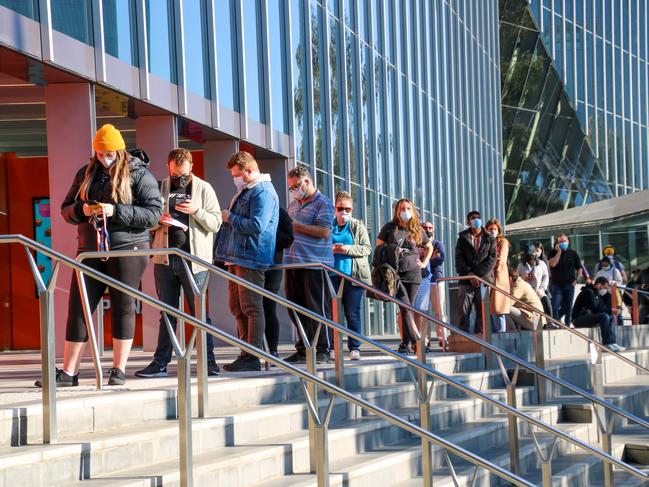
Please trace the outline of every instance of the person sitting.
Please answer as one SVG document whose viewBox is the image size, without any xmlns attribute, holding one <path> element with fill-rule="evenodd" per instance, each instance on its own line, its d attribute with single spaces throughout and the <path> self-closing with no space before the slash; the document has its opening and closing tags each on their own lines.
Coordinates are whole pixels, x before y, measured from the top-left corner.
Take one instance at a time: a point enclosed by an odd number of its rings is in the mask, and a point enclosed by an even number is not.
<svg viewBox="0 0 649 487">
<path fill-rule="evenodd" d="M 609 292 L 609 283 L 606 277 L 600 276 L 595 279 L 594 283 L 587 284 L 583 287 L 574 304 L 573 309 L 573 324 L 577 327 L 588 327 L 599 326 L 602 337 L 602 343 L 610 350 L 614 352 L 624 351 L 624 348 L 616 345 L 616 336 L 612 318 L 620 313 L 620 309 L 611 309 L 611 296 Z"/>
<path fill-rule="evenodd" d="M 509 266 L 510 293 L 521 302 L 516 301 L 512 301 L 508 317 L 510 320 L 508 324 L 508 329 L 513 329 L 536 330 L 539 325 L 543 325 L 545 319 L 537 312 L 532 309 L 542 311 L 543 307 L 541 300 L 538 295 L 530 284 L 520 277 L 518 270 Z"/>
</svg>

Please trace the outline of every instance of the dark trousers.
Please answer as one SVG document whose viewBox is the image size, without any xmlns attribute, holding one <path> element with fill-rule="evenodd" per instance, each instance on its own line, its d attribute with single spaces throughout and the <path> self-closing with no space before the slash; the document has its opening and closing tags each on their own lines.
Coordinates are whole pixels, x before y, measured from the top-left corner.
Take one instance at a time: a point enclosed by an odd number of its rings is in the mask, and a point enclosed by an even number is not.
<svg viewBox="0 0 649 487">
<path fill-rule="evenodd" d="M 169 265 L 155 264 L 154 269 L 154 274 L 156 290 L 159 300 L 175 308 L 180 308 L 180 293 L 181 287 L 186 295 L 190 314 L 194 315 L 195 311 L 192 288 L 181 260 L 178 256 L 173 255 L 169 257 Z M 173 348 L 166 324 L 161 313 L 157 345 L 154 355 L 154 361 L 164 367 L 171 361 Z M 208 360 L 214 360 L 213 348 L 214 344 L 212 334 L 207 334 L 206 346 Z M 197 285 L 200 290 L 207 275 L 207 271 L 202 271 L 193 275 Z M 177 322 L 175 317 L 167 316 L 175 333 Z"/>
<path fill-rule="evenodd" d="M 287 269 L 285 276 L 285 289 L 287 299 L 331 320 L 331 296 L 325 285 L 323 272 L 319 270 L 305 269 Z M 303 315 L 298 316 L 308 340 L 313 341 L 319 323 Z M 327 329 L 326 325 L 322 325 L 316 347 L 318 352 L 328 353 L 329 345 Z M 297 353 L 305 354 L 305 346 L 298 329 L 295 346 Z M 297 322 L 294 312 L 288 313 L 297 329 Z"/>
<path fill-rule="evenodd" d="M 569 325 L 572 321 L 572 312 L 575 288 L 573 284 L 563 285 L 556 285 L 552 284 L 550 287 L 551 297 L 551 302 L 553 313 L 553 319 L 560 320 L 562 316 L 565 316 L 564 324 Z"/>
<path fill-rule="evenodd" d="M 400 332 L 402 344 L 409 345 L 409 344 L 416 345 L 416 337 L 408 324 L 407 317 L 408 315 L 412 316 L 413 320 L 411 323 L 412 326 L 416 326 L 414 322 L 414 315 L 404 307 L 400 307 Z M 419 283 L 402 283 L 403 289 L 400 289 L 397 293 L 395 297 L 400 300 L 409 305 L 414 303 L 420 286 Z"/>
<path fill-rule="evenodd" d="M 228 299 L 230 310 L 237 322 L 237 329 L 239 338 L 256 347 L 263 350 L 264 346 L 263 340 L 265 327 L 265 321 L 263 305 L 263 296 L 257 293 L 231 281 L 228 282 Z M 265 278 L 264 271 L 260 270 L 252 269 L 237 265 L 231 265 L 228 270 L 238 277 L 258 286 L 263 287 Z M 242 355 L 247 355 L 247 352 L 243 352 Z"/>
<path fill-rule="evenodd" d="M 615 328 L 609 314 L 601 312 L 601 313 L 586 314 L 576 317 L 573 323 L 577 327 L 588 327 L 599 326 L 602 337 L 602 342 L 604 345 L 608 345 L 616 343 L 616 339 Z"/>
<path fill-rule="evenodd" d="M 342 298 L 342 304 L 347 327 L 358 334 L 362 333 L 361 311 L 362 307 L 362 301 L 364 294 L 364 288 L 352 285 L 350 281 L 345 281 Z M 349 335 L 347 339 L 348 351 L 359 350 L 361 343 Z M 339 275 L 335 275 L 330 277 L 335 290 L 338 290 L 342 279 Z"/>
<path fill-rule="evenodd" d="M 147 256 L 136 256 L 132 257 L 112 257 L 105 261 L 98 259 L 86 259 L 84 264 L 129 286 L 137 289 L 149 260 Z M 133 338 L 135 329 L 135 299 L 109 286 L 109 293 L 111 301 L 112 338 L 126 340 Z M 72 342 L 86 342 L 88 338 L 84 314 L 79 291 L 79 284 L 75 272 L 72 279 L 68 305 L 68 313 L 66 327 L 66 340 Z M 107 285 L 85 275 L 84 279 L 91 312 L 93 314 L 106 289 Z M 149 249 L 148 242 L 141 242 L 127 247 L 120 248 L 120 250 Z"/>
<path fill-rule="evenodd" d="M 460 284 L 458 288 L 457 305 L 457 310 L 459 318 L 459 328 L 466 332 L 470 332 L 470 316 L 473 309 L 475 309 L 475 318 L 474 333 L 479 334 L 483 333 L 483 318 L 482 295 L 482 291 L 480 286 L 476 287 Z"/>
<path fill-rule="evenodd" d="M 263 300 L 263 307 L 265 318 L 265 335 L 269 352 L 276 353 L 278 348 L 279 338 L 279 328 L 280 326 L 276 310 L 276 302 L 265 297 Z M 272 270 L 265 272 L 264 288 L 269 291 L 275 294 L 279 294 L 282 277 L 282 270 Z"/>
</svg>

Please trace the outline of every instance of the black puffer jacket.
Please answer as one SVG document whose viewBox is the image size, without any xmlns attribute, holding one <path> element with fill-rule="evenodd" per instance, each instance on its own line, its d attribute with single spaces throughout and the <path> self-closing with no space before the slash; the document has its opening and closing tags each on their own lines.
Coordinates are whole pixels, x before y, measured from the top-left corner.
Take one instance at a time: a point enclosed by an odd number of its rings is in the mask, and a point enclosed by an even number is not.
<svg viewBox="0 0 649 487">
<path fill-rule="evenodd" d="M 111 180 L 107 173 L 102 170 L 97 170 L 88 192 L 88 200 L 95 200 L 102 203 L 109 203 L 115 205 L 114 215 L 108 219 L 108 228 L 111 250 L 135 243 L 149 240 L 149 229 L 158 223 L 163 207 L 157 181 L 153 175 L 148 171 L 149 159 L 144 151 L 137 149 L 129 152 L 130 156 L 130 174 L 133 199 L 132 204 L 115 203 L 111 197 L 112 189 Z M 83 213 L 82 206 L 84 202 L 77 195 L 84 178 L 85 172 L 87 166 L 83 166 L 77 173 L 69 191 L 61 206 L 62 216 L 68 223 L 78 225 L 78 251 L 97 250 L 96 232 L 89 220 Z"/>
</svg>

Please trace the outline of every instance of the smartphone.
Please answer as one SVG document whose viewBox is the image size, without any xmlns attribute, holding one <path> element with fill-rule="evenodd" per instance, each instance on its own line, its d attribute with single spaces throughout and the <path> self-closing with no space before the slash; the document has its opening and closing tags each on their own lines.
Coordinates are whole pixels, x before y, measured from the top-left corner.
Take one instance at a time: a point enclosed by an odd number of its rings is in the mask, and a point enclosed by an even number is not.
<svg viewBox="0 0 649 487">
<path fill-rule="evenodd" d="M 175 208 L 178 205 L 186 203 L 191 201 L 191 196 L 183 193 L 169 193 L 168 207 L 170 210 Z"/>
<path fill-rule="evenodd" d="M 89 200 L 84 203 L 89 207 L 90 211 L 93 211 L 101 209 L 101 204 L 95 200 Z"/>
</svg>

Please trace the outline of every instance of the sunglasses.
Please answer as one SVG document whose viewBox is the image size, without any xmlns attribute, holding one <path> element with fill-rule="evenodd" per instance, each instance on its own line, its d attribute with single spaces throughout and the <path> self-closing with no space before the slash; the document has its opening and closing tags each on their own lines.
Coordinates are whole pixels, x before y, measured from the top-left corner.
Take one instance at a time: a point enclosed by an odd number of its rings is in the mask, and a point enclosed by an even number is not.
<svg viewBox="0 0 649 487">
<path fill-rule="evenodd" d="M 339 212 L 344 212 L 342 211 L 348 212 L 352 212 L 352 208 L 350 207 L 336 207 L 336 210 Z"/>
<path fill-rule="evenodd" d="M 433 231 L 434 229 L 433 227 L 425 226 L 423 228 L 424 230 L 428 230 Z"/>
</svg>

